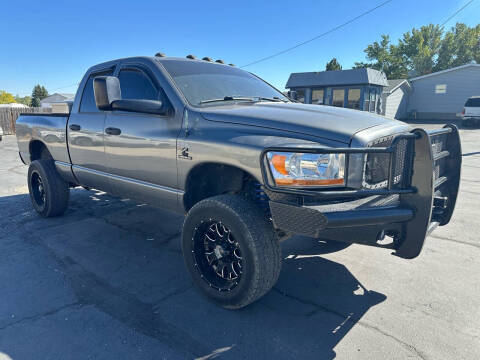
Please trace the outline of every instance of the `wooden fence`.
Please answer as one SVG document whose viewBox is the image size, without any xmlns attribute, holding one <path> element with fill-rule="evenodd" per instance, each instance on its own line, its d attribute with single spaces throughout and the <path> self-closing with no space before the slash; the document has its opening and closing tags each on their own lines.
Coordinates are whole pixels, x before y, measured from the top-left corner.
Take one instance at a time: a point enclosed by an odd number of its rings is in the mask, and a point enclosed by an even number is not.
<svg viewBox="0 0 480 360">
<path fill-rule="evenodd" d="M 15 123 L 18 117 L 22 113 L 51 113 L 53 109 L 47 108 L 36 108 L 32 107 L 22 108 L 14 108 L 0 107 L 0 128 L 1 126 L 5 135 L 11 134 L 15 134 Z"/>
</svg>

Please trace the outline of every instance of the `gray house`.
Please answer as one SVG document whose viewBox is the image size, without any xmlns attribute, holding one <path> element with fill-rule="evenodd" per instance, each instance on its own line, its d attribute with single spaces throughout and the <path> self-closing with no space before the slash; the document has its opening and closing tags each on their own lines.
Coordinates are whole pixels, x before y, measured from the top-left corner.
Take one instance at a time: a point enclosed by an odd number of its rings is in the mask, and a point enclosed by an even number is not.
<svg viewBox="0 0 480 360">
<path fill-rule="evenodd" d="M 384 91 L 382 95 L 382 101 L 384 105 L 382 110 L 382 114 L 390 118 L 401 119 L 407 118 L 408 114 L 408 110 L 407 110 L 409 95 L 411 94 L 412 90 L 411 86 L 407 79 L 394 79 L 392 80 L 388 80 L 388 87 L 384 88 Z"/>
<path fill-rule="evenodd" d="M 480 96 L 480 64 L 472 63 L 465 65 L 418 77 L 410 79 L 412 91 L 409 97 L 407 110 L 410 117 L 420 119 L 454 120 L 462 110 L 467 99 L 472 96 Z"/>
<path fill-rule="evenodd" d="M 308 104 L 319 104 L 350 108 L 355 109 L 379 113 L 383 113 L 381 95 L 384 87 L 388 86 L 387 78 L 383 72 L 368 68 L 346 70 L 296 73 L 292 73 L 289 78 L 286 87 L 292 91 L 296 91 L 298 100 Z"/>
</svg>

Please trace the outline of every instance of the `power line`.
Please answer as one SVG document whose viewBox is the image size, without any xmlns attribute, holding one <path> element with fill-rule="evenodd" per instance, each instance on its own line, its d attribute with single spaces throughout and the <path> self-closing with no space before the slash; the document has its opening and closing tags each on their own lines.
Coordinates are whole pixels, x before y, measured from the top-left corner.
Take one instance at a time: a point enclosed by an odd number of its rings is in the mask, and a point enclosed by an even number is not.
<svg viewBox="0 0 480 360">
<path fill-rule="evenodd" d="M 393 1 L 394 0 L 387 0 L 376 6 L 345 22 L 333 28 L 310 39 L 300 43 L 291 47 L 278 52 L 271 55 L 257 60 L 239 67 L 242 68 L 250 66 L 270 59 L 278 56 L 302 46 L 318 39 L 342 28 L 367 15 Z"/>
<path fill-rule="evenodd" d="M 471 0 L 468 2 L 463 6 L 459 9 L 446 20 L 441 24 L 441 28 L 442 27 L 452 19 L 459 13 L 472 3 L 475 1 L 473 0 Z"/>
<path fill-rule="evenodd" d="M 78 82 L 74 84 L 73 84 L 60 87 L 53 89 L 50 91 L 54 91 L 62 89 L 69 88 L 74 86 L 78 86 L 79 83 Z"/>
</svg>

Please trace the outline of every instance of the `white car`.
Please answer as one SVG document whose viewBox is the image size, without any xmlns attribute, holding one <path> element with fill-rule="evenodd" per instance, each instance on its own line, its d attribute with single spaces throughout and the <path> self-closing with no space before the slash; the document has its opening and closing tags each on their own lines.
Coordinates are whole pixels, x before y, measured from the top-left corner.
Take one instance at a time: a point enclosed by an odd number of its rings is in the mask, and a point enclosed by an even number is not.
<svg viewBox="0 0 480 360">
<path fill-rule="evenodd" d="M 464 125 L 471 125 L 480 123 L 480 96 L 475 96 L 468 99 L 467 99 L 462 112 L 462 121 Z"/>
</svg>

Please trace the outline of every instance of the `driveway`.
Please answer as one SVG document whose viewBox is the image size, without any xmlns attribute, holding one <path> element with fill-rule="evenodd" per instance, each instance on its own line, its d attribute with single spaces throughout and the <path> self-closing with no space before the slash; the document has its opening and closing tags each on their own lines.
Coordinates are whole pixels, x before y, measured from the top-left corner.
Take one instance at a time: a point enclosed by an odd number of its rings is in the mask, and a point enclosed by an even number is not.
<svg viewBox="0 0 480 360">
<path fill-rule="evenodd" d="M 296 237 L 282 244 L 283 266 L 278 285 L 261 300 L 240 311 L 223 310 L 205 299 L 193 287 L 184 266 L 180 248 L 180 234 L 183 217 L 128 200 L 115 198 L 98 191 L 72 190 L 69 210 L 62 218 L 42 219 L 32 209 L 26 185 L 27 168 L 19 161 L 14 136 L 5 136 L 0 146 L 0 359 L 187 359 L 191 358 L 272 359 L 406 359 L 480 359 L 480 229 L 479 220 L 480 180 L 480 130 L 462 130 L 463 160 L 462 186 L 455 214 L 450 225 L 436 230 L 427 240 L 422 254 L 416 259 L 407 261 L 391 255 L 388 250 L 356 245 L 329 243 L 303 237 Z"/>
</svg>

